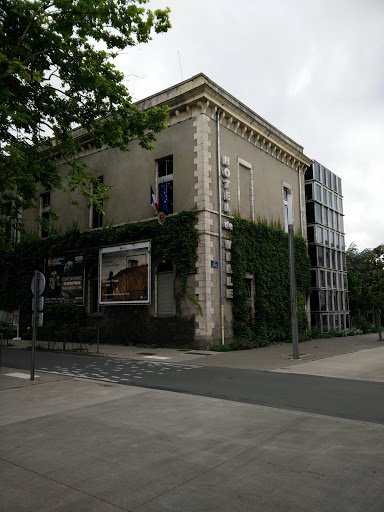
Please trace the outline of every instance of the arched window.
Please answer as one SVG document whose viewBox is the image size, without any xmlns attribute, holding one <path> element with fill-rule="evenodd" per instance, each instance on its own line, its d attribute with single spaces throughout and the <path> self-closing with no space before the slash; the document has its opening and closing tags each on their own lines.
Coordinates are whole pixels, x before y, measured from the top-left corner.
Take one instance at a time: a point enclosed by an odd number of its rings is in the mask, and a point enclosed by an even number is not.
<svg viewBox="0 0 384 512">
<path fill-rule="evenodd" d="M 157 315 L 172 315 L 175 313 L 174 308 L 174 271 L 172 263 L 168 261 L 162 261 L 157 267 Z"/>
</svg>

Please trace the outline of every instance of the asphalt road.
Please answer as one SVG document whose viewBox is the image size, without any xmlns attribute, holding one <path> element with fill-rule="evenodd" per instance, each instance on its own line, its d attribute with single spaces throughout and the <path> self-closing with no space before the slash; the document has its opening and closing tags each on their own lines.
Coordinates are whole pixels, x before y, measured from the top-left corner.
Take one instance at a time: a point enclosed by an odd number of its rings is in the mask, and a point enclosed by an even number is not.
<svg viewBox="0 0 384 512">
<path fill-rule="evenodd" d="M 148 362 L 58 353 L 36 352 L 35 370 L 66 375 L 84 379 L 100 380 L 120 384 L 152 388 L 255 404 L 284 409 L 303 411 L 323 415 L 384 424 L 384 410 L 382 403 L 384 392 L 384 383 L 304 375 L 289 374 L 263 371 L 201 366 L 193 364 L 181 364 L 158 362 Z M 29 351 L 7 349 L 3 351 L 3 365 L 8 367 L 29 370 L 31 355 Z"/>
</svg>

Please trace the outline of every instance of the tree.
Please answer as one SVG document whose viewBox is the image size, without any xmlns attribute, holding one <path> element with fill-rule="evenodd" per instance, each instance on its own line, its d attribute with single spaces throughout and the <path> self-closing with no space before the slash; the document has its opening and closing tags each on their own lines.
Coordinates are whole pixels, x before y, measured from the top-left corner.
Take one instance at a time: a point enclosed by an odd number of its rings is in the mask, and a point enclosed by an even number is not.
<svg viewBox="0 0 384 512">
<path fill-rule="evenodd" d="M 366 255 L 363 267 L 363 271 L 365 276 L 363 284 L 363 289 L 367 298 L 373 306 L 376 316 L 376 323 L 379 334 L 379 340 L 382 341 L 381 324 L 381 314 L 384 307 L 384 243 L 371 251 L 371 253 Z"/>
<path fill-rule="evenodd" d="M 355 244 L 351 244 L 346 252 L 347 258 L 350 306 L 352 319 L 356 319 L 362 316 L 364 317 L 372 313 L 379 332 L 379 339 L 382 340 L 381 329 L 381 316 L 384 309 L 384 243 L 373 249 L 366 249 L 359 252 Z"/>
<path fill-rule="evenodd" d="M 100 0 L 96 2 L 89 0 L 0 0 L 0 246 L 5 247 L 9 242 L 8 227 L 10 219 L 17 229 L 22 229 L 21 211 L 35 206 L 39 187 L 50 190 L 66 187 L 70 191 L 80 189 L 87 199 L 89 205 L 101 209 L 102 199 L 107 199 L 107 189 L 97 181 L 97 170 L 87 168 L 76 156 L 80 146 L 73 132 L 75 126 L 83 127 L 94 147 L 99 148 L 106 145 L 128 152 L 130 140 L 136 138 L 144 149 L 151 149 L 156 134 L 166 127 L 166 107 L 141 111 L 133 104 L 131 96 L 123 83 L 124 77 L 111 62 L 121 49 L 150 41 L 152 33 L 166 32 L 170 28 L 169 9 L 151 11 L 142 7 L 150 0 Z M 56 157 L 65 158 L 69 171 L 63 180 L 54 162 Z"/>
</svg>

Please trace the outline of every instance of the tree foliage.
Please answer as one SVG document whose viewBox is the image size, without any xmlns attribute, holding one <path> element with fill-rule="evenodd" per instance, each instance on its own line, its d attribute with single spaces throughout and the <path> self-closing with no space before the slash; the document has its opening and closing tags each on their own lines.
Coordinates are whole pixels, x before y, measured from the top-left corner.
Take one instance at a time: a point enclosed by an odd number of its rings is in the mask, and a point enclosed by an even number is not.
<svg viewBox="0 0 384 512">
<path fill-rule="evenodd" d="M 351 244 L 346 252 L 348 273 L 350 304 L 352 320 L 360 315 L 369 315 L 376 312 L 376 322 L 380 331 L 381 316 L 384 306 L 384 243 L 373 249 L 366 249 L 359 252 L 355 244 Z"/>
<path fill-rule="evenodd" d="M 165 107 L 141 111 L 135 106 L 125 85 L 123 74 L 111 63 L 121 49 L 150 41 L 152 33 L 166 32 L 170 28 L 169 9 L 150 11 L 143 6 L 150 0 L 100 0 L 96 2 L 89 0 L 0 0 L 0 194 L 2 198 L 0 205 L 0 242 L 5 240 L 5 226 L 10 217 L 21 229 L 20 214 L 23 210 L 34 206 L 38 195 L 38 187 L 49 190 L 66 186 L 70 192 L 79 188 L 87 198 L 89 206 L 100 206 L 100 199 L 106 197 L 107 189 L 97 184 L 95 193 L 93 185 L 98 169 L 88 169 L 76 156 L 80 146 L 79 135 L 86 136 L 97 149 L 105 145 L 127 151 L 131 140 L 136 137 L 143 148 L 150 149 L 156 133 L 164 129 L 167 115 Z M 54 163 L 57 156 L 68 163 L 68 173 L 64 180 Z M 82 132 L 72 130 L 75 126 L 83 127 Z"/>
</svg>

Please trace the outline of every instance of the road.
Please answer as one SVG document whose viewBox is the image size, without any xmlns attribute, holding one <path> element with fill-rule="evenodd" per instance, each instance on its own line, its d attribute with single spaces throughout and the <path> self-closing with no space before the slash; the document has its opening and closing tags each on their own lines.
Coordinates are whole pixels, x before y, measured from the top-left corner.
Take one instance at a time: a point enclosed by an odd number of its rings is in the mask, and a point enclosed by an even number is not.
<svg viewBox="0 0 384 512">
<path fill-rule="evenodd" d="M 180 364 L 161 362 L 149 362 L 48 352 L 37 352 L 35 370 L 87 379 L 165 390 L 267 406 L 275 408 L 301 411 L 323 415 L 384 424 L 384 410 L 382 406 L 382 398 L 384 394 L 384 383 L 263 371 L 201 366 L 194 364 Z M 3 351 L 3 365 L 14 368 L 30 369 L 30 351 L 7 349 Z"/>
</svg>

